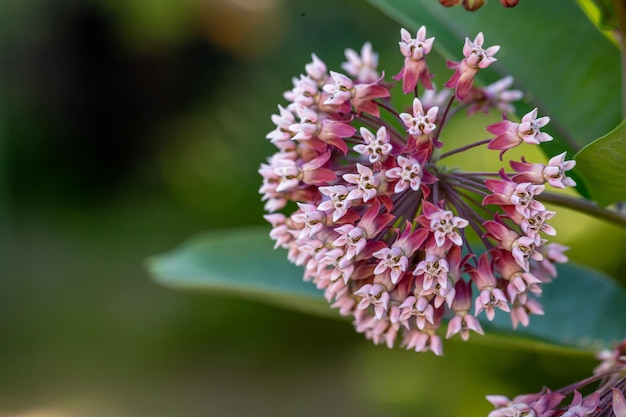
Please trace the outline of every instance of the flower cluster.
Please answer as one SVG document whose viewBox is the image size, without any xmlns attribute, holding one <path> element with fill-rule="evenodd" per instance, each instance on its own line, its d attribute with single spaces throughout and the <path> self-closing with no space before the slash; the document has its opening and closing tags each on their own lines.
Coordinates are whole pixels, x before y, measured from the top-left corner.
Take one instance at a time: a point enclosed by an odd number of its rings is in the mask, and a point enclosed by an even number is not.
<svg viewBox="0 0 626 417">
<path fill-rule="evenodd" d="M 543 284 L 556 276 L 555 263 L 566 261 L 564 246 L 547 243 L 546 237 L 557 233 L 547 222 L 556 214 L 543 206 L 541 196 L 547 186 L 561 188 L 575 184 L 565 173 L 575 165 L 561 153 L 546 164 L 511 160 L 510 169 L 497 172 L 468 172 L 444 166 L 446 157 L 480 146 L 500 151 L 500 159 L 507 150 L 522 143 L 536 144 L 553 139 L 540 129 L 548 123 L 548 117 L 538 117 L 536 108 L 517 122 L 505 119 L 486 128 L 495 136 L 446 151 L 439 135 L 451 116 L 465 110 L 468 114 L 493 109 L 512 111 L 512 101 L 522 98 L 521 92 L 510 89 L 513 79 L 508 77 L 484 88 L 473 84 L 477 72 L 494 62 L 498 46 L 483 48 L 484 38 L 480 32 L 473 41 L 466 39 L 461 62 L 448 62 L 454 72 L 442 92 L 435 92 L 426 59 L 435 38 L 427 38 L 425 26 L 420 28 L 414 38 L 403 28 L 399 45 L 405 63 L 394 78 L 401 83 L 401 95 L 410 96 L 405 111 L 396 111 L 390 103 L 394 85 L 384 81 L 377 68 L 378 59 L 368 42 L 359 53 L 348 48 L 342 73 L 332 71 L 314 54 L 303 75 L 293 79 L 293 88 L 283 94 L 288 103 L 271 117 L 276 128 L 266 136 L 278 149 L 259 169 L 264 181 L 261 190 L 275 246 L 287 249 L 289 261 L 305 267 L 304 278 L 324 291 L 326 299 L 343 315 L 353 315 L 356 329 L 374 342 L 393 346 L 397 338 L 405 348 L 442 354 L 442 342 L 437 330 L 444 321 L 448 321 L 446 338 L 458 334 L 466 341 L 471 331 L 484 334 L 477 317 L 484 311 L 487 320 L 493 320 L 496 309 L 510 314 L 513 326 L 529 324 L 529 314 L 544 314 L 538 300 Z"/>
<path fill-rule="evenodd" d="M 496 409 L 489 413 L 489 417 L 531 416 L 538 417 L 554 417 L 558 416 L 567 417 L 626 417 L 626 401 L 624 395 L 626 391 L 626 340 L 611 351 L 603 351 L 597 357 L 603 361 L 594 371 L 594 375 L 583 380 L 554 391 L 545 388 L 537 393 L 520 395 L 512 399 L 499 395 L 493 395 L 487 396 L 487 400 L 493 404 Z M 598 388 L 584 397 L 581 391 L 587 391 L 590 386 L 599 382 Z M 571 397 L 571 402 L 563 400 Z M 563 401 L 570 404 L 562 406 Z"/>
</svg>

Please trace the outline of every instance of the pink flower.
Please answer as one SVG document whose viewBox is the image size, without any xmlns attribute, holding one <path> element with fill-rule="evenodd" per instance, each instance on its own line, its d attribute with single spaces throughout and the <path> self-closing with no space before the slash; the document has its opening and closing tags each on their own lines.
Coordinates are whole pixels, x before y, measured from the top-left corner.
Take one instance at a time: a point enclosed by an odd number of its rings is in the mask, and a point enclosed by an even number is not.
<svg viewBox="0 0 626 417">
<path fill-rule="evenodd" d="M 542 211 L 532 211 L 528 217 L 526 217 L 521 221 L 520 226 L 523 232 L 530 238 L 534 238 L 541 232 L 551 236 L 557 235 L 556 229 L 545 222 L 551 218 L 557 213 L 547 210 Z"/>
<path fill-rule="evenodd" d="M 374 305 L 376 318 L 381 319 L 388 308 L 389 295 L 380 284 L 366 284 L 356 291 L 354 295 L 359 295 L 364 296 L 357 307 L 360 311 L 366 308 L 371 304 Z"/>
<path fill-rule="evenodd" d="M 343 185 L 336 185 L 334 186 L 329 186 L 319 187 L 319 191 L 324 195 L 329 197 L 329 199 L 323 201 L 318 205 L 317 209 L 321 211 L 332 211 L 333 221 L 336 222 L 346 214 L 351 204 L 351 200 L 347 199 L 350 189 Z"/>
<path fill-rule="evenodd" d="M 430 228 L 434 235 L 437 246 L 440 247 L 444 245 L 446 239 L 460 247 L 463 243 L 463 239 L 455 229 L 465 227 L 470 223 L 466 220 L 454 215 L 451 211 L 439 209 L 438 207 L 431 203 L 424 201 L 423 204 L 423 214 L 421 223 Z"/>
<path fill-rule="evenodd" d="M 423 330 L 412 330 L 405 333 L 405 337 L 401 345 L 408 349 L 412 349 L 418 352 L 432 351 L 435 355 L 440 356 L 443 354 L 443 349 L 441 339 L 431 329 L 426 328 Z"/>
<path fill-rule="evenodd" d="M 421 164 L 416 160 L 412 158 L 407 158 L 402 156 L 398 156 L 397 161 L 399 166 L 390 169 L 385 172 L 386 177 L 390 179 L 399 179 L 394 188 L 394 193 L 400 193 L 408 188 L 417 191 L 420 189 L 422 174 Z"/>
<path fill-rule="evenodd" d="M 537 144 L 548 141 L 554 139 L 546 133 L 540 132 L 540 129 L 549 123 L 550 118 L 546 116 L 537 119 L 537 108 L 536 108 L 525 115 L 522 119 L 518 129 L 518 134 L 524 142 L 531 144 Z"/>
<path fill-rule="evenodd" d="M 529 318 L 529 314 L 539 315 L 543 315 L 544 313 L 543 307 L 534 299 L 528 298 L 522 303 L 520 298 L 514 302 L 513 308 L 511 310 L 510 314 L 513 328 L 516 329 L 520 323 L 524 326 L 528 326 L 530 322 Z"/>
<path fill-rule="evenodd" d="M 626 339 L 625 339 L 612 349 L 606 349 L 601 351 L 596 354 L 596 358 L 602 362 L 593 370 L 594 375 L 602 375 L 613 370 L 626 370 Z"/>
<path fill-rule="evenodd" d="M 293 113 L 279 105 L 279 115 L 272 115 L 271 120 L 277 126 L 274 130 L 266 135 L 266 138 L 269 139 L 283 151 L 291 150 L 284 147 L 290 148 L 296 146 L 290 141 L 294 134 L 289 129 L 290 126 L 295 123 L 295 117 Z"/>
<path fill-rule="evenodd" d="M 331 95 L 323 102 L 327 105 L 336 105 L 340 106 L 349 102 L 354 107 L 357 112 L 364 112 L 369 113 L 377 117 L 379 116 L 379 108 L 373 101 L 374 99 L 388 97 L 390 93 L 385 87 L 378 85 L 378 80 L 370 83 L 360 83 L 355 85 L 353 81 L 348 77 L 342 74 L 331 71 L 330 74 L 335 84 L 327 84 L 323 87 L 324 91 Z"/>
<path fill-rule="evenodd" d="M 471 287 L 470 283 L 462 280 L 459 280 L 456 285 L 456 295 L 451 307 L 455 314 L 454 318 L 450 320 L 445 338 L 450 338 L 455 334 L 459 333 L 463 341 L 467 341 L 469 338 L 469 331 L 471 330 L 481 335 L 485 334 L 478 320 L 473 316 L 468 313 L 471 308 Z"/>
<path fill-rule="evenodd" d="M 326 218 L 325 213 L 318 211 L 316 207 L 310 204 L 298 203 L 301 212 L 292 215 L 291 219 L 295 222 L 305 224 L 299 235 L 299 238 L 309 237 L 309 238 L 314 236 L 323 229 Z"/>
<path fill-rule="evenodd" d="M 566 153 L 565 151 L 549 160 L 548 166 L 545 167 L 542 172 L 544 179 L 552 186 L 556 188 L 564 188 L 568 186 L 574 186 L 576 185 L 575 181 L 570 178 L 565 176 L 565 172 L 572 169 L 576 165 L 576 161 L 564 161 Z"/>
<path fill-rule="evenodd" d="M 487 113 L 492 109 L 497 109 L 504 113 L 514 113 L 515 109 L 511 103 L 519 100 L 523 98 L 523 93 L 518 90 L 509 90 L 513 83 L 513 77 L 507 76 L 483 88 L 475 87 L 473 89 L 464 100 L 470 99 L 471 104 L 468 108 L 468 115 L 480 111 Z"/>
<path fill-rule="evenodd" d="M 390 139 L 385 127 L 381 126 L 378 130 L 375 137 L 366 127 L 361 127 L 360 130 L 361 135 L 365 143 L 356 145 L 353 149 L 360 154 L 368 157 L 369 161 L 373 164 L 377 162 L 381 162 L 392 150 L 392 145 L 389 143 Z"/>
<path fill-rule="evenodd" d="M 510 315 L 512 326 L 528 325 L 531 315 L 544 314 L 539 299 L 545 285 L 557 275 L 555 264 L 566 261 L 563 246 L 546 241 L 557 232 L 549 223 L 555 212 L 546 210 L 542 202 L 546 183 L 556 187 L 574 185 L 565 173 L 575 165 L 561 154 L 543 165 L 524 160 L 509 163 L 515 172 L 468 172 L 461 167 L 446 167 L 446 156 L 482 145 L 503 151 L 519 144 L 543 142 L 549 138 L 539 130 L 549 121 L 533 110 L 518 123 L 505 120 L 488 128 L 496 137 L 489 141 L 481 140 L 448 150 L 443 140 L 448 119 L 462 113 L 458 110 L 509 109 L 521 93 L 509 90 L 512 81 L 509 77 L 484 88 L 473 87 L 474 74 L 493 63 L 498 46 L 484 49 L 482 33 L 463 47 L 464 59 L 453 65 L 455 72 L 444 90 L 434 93 L 425 60 L 435 38 L 426 38 L 426 28 L 420 28 L 414 40 L 406 30 L 402 30 L 400 48 L 405 65 L 395 79 L 402 81 L 404 95 L 394 96 L 399 91 L 377 74 L 377 56 L 367 42 L 359 55 L 348 48 L 342 74 L 331 70 L 314 53 L 303 74 L 293 79 L 293 88 L 284 94 L 287 104 L 278 107 L 280 113 L 270 116 L 275 128 L 266 136 L 277 149 L 258 170 L 262 178 L 260 190 L 275 247 L 285 248 L 288 261 L 303 267 L 303 279 L 320 289 L 328 303 L 343 315 L 352 316 L 355 329 L 376 344 L 399 345 L 419 351 L 443 352 L 440 327 L 448 320 L 447 338 L 457 334 L 465 341 L 471 332 L 484 333 L 477 318 L 484 310 L 488 320 L 494 319 L 496 308 Z M 544 392 L 533 398 L 516 399 L 496 412 L 504 415 L 514 409 L 545 413 L 558 396 Z M 418 81 L 428 88 L 419 94 Z M 438 111 L 445 106 L 445 119 Z"/>
<path fill-rule="evenodd" d="M 415 324 L 419 330 L 423 330 L 425 327 L 427 322 L 433 324 L 434 324 L 434 316 L 433 318 L 434 310 L 433 305 L 431 305 L 426 297 L 421 297 L 417 298 L 414 296 L 408 296 L 399 307 L 401 312 L 399 317 L 399 321 L 404 324 L 407 329 L 412 328 L 408 322 L 413 316 L 415 319 Z"/>
<path fill-rule="evenodd" d="M 435 122 L 437 117 L 438 107 L 431 107 L 426 114 L 418 97 L 413 100 L 413 114 L 403 113 L 399 115 L 406 127 L 408 128 L 407 132 L 412 136 L 419 137 L 430 135 L 436 128 Z"/>
<path fill-rule="evenodd" d="M 625 368 L 623 364 L 618 366 L 612 365 L 604 368 L 602 372 L 568 385 L 553 392 L 545 387 L 541 392 L 517 396 L 511 400 L 504 396 L 498 395 L 487 395 L 487 400 L 493 404 L 495 408 L 488 416 L 495 417 L 527 416 L 548 417 L 556 416 L 569 417 L 596 417 L 605 416 L 626 417 L 626 401 L 624 397 L 624 377 L 623 372 Z M 572 397 L 571 403 L 564 405 L 562 400 Z M 590 394 L 584 395 L 580 392 L 591 392 Z M 619 350 L 619 345 L 614 349 Z"/>
<path fill-rule="evenodd" d="M 356 166 L 358 173 L 356 174 L 347 174 L 343 175 L 343 179 L 349 183 L 354 184 L 358 187 L 352 190 L 351 190 L 347 197 L 348 200 L 363 199 L 364 203 L 374 198 L 377 194 L 377 189 L 380 184 L 380 180 L 371 169 L 363 165 L 357 163 Z"/>
<path fill-rule="evenodd" d="M 319 85 L 323 85 L 328 77 L 327 68 L 326 64 L 322 60 L 318 58 L 316 54 L 311 54 L 312 62 L 305 65 L 305 70 L 310 79 L 314 81 Z"/>
<path fill-rule="evenodd" d="M 381 259 L 374 270 L 374 274 L 379 275 L 388 270 L 390 271 L 391 282 L 395 284 L 399 281 L 400 277 L 407 271 L 409 261 L 402 251 L 399 247 L 394 247 L 390 248 L 384 248 L 372 254 L 376 258 Z"/>
<path fill-rule="evenodd" d="M 525 218 L 529 218 L 533 212 L 546 210 L 543 204 L 533 198 L 544 191 L 545 187 L 527 182 L 521 183 L 510 181 L 493 180 L 487 179 L 484 184 L 494 193 L 483 198 L 483 204 L 495 204 L 503 206 L 512 206 L 521 215 Z"/>
<path fill-rule="evenodd" d="M 353 50 L 349 48 L 345 50 L 345 54 L 347 61 L 341 64 L 342 69 L 351 76 L 355 77 L 359 83 L 372 83 L 377 81 L 381 77 L 377 71 L 378 61 L 378 55 L 373 51 L 371 42 L 366 42 L 362 47 L 359 55 Z"/>
<path fill-rule="evenodd" d="M 626 417 L 626 401 L 623 392 L 615 388 L 612 388 L 612 406 L 615 417 Z"/>
<path fill-rule="evenodd" d="M 335 232 L 339 233 L 339 237 L 333 242 L 333 246 L 338 247 L 343 247 L 345 251 L 344 256 L 345 260 L 350 260 L 363 251 L 367 243 L 367 235 L 365 230 L 360 227 L 348 224 L 335 228 Z"/>
<path fill-rule="evenodd" d="M 283 96 L 294 105 L 307 106 L 313 106 L 319 98 L 319 92 L 318 85 L 315 80 L 306 75 L 302 75 L 298 78 L 295 77 L 291 80 L 294 86 L 292 90 L 285 92 Z M 293 108 L 287 107 L 291 110 Z"/>
<path fill-rule="evenodd" d="M 542 117 L 537 120 L 537 107 L 535 109 L 523 116 L 521 123 L 516 123 L 505 120 L 488 126 L 487 129 L 490 133 L 497 135 L 488 145 L 488 149 L 501 150 L 501 155 L 509 149 L 517 146 L 523 142 L 531 144 L 537 144 L 553 140 L 552 136 L 539 130 L 549 123 L 549 117 Z"/>
<path fill-rule="evenodd" d="M 454 62 L 448 61 L 448 67 L 456 71 L 444 86 L 455 89 L 456 96 L 459 100 L 463 100 L 470 90 L 473 84 L 473 80 L 479 69 L 484 69 L 496 61 L 495 54 L 500 48 L 500 46 L 492 46 L 483 50 L 484 37 L 481 31 L 476 37 L 474 41 L 470 41 L 468 37 L 465 40 L 465 44 L 463 48 L 463 54 L 465 58 L 459 62 Z"/>
<path fill-rule="evenodd" d="M 425 291 L 433 287 L 435 282 L 445 289 L 449 286 L 448 277 L 448 271 L 449 269 L 448 264 L 445 258 L 441 258 L 435 254 L 427 253 L 425 259 L 418 264 L 413 272 L 413 275 L 424 277 L 422 286 Z"/>
<path fill-rule="evenodd" d="M 543 391 L 538 393 L 518 396 L 511 400 L 503 396 L 487 396 L 487 399 L 497 408 L 488 415 L 490 417 L 519 417 L 523 416 L 544 417 L 552 416 L 556 408 L 565 396 L 558 393 L 548 392 Z"/>
<path fill-rule="evenodd" d="M 495 307 L 506 312 L 510 311 L 507 299 L 502 290 L 496 287 L 497 281 L 493 273 L 493 270 L 486 255 L 484 254 L 480 256 L 478 267 L 470 272 L 473 282 L 476 283 L 479 294 L 475 301 L 475 315 L 477 316 L 484 310 L 487 317 L 490 322 L 495 316 Z"/>
<path fill-rule="evenodd" d="M 292 139 L 298 141 L 304 141 L 316 138 L 324 142 L 337 148 L 346 154 L 348 148 L 342 138 L 350 137 L 356 132 L 356 128 L 340 121 L 325 119 L 321 120 L 319 116 L 315 111 L 303 106 L 298 106 L 296 110 L 300 119 L 300 123 L 293 124 L 288 128 L 295 133 Z"/>
<path fill-rule="evenodd" d="M 406 29 L 402 28 L 401 31 L 400 51 L 405 57 L 404 64 L 400 72 L 393 79 L 403 81 L 403 92 L 406 94 L 414 90 L 418 81 L 422 82 L 426 89 L 432 89 L 431 76 L 425 61 L 425 57 L 431 50 L 435 37 L 426 39 L 426 29 L 423 25 L 418 31 L 415 38 L 411 38 L 411 34 Z"/>
<path fill-rule="evenodd" d="M 581 417 L 590 416 L 597 411 L 600 396 L 598 391 L 597 391 L 590 395 L 583 401 L 583 397 L 579 392 L 575 390 L 573 399 L 571 404 L 568 408 L 566 412 L 561 417 Z"/>
<path fill-rule="evenodd" d="M 350 100 L 355 94 L 353 81 L 348 77 L 339 73 L 331 71 L 330 74 L 335 84 L 326 84 L 323 88 L 323 90 L 332 95 L 325 101 L 325 104 L 340 105 Z"/>
</svg>

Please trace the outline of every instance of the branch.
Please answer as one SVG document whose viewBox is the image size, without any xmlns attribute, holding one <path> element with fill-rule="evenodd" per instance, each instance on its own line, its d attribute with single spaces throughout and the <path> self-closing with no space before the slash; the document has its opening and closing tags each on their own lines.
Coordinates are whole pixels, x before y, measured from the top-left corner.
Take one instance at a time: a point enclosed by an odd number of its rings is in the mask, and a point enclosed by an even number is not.
<svg viewBox="0 0 626 417">
<path fill-rule="evenodd" d="M 618 212 L 601 207 L 591 201 L 581 198 L 572 197 L 567 195 L 548 192 L 543 192 L 538 196 L 540 200 L 546 202 L 569 208 L 583 213 L 591 215 L 602 220 L 614 223 L 626 228 L 626 216 Z"/>
</svg>

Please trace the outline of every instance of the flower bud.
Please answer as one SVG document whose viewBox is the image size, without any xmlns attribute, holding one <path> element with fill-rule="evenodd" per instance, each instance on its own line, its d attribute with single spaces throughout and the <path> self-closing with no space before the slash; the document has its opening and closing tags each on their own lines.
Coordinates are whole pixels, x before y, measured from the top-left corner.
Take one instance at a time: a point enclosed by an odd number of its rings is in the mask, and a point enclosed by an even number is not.
<svg viewBox="0 0 626 417">
<path fill-rule="evenodd" d="M 486 0 L 463 0 L 463 6 L 466 10 L 471 11 L 473 11 L 477 10 L 484 5 L 485 1 Z"/>
<path fill-rule="evenodd" d="M 456 6 L 460 4 L 462 0 L 439 0 L 440 3 L 445 7 L 451 7 Z"/>
<path fill-rule="evenodd" d="M 500 0 L 500 3 L 505 7 L 515 7 L 519 2 L 519 0 Z"/>
</svg>

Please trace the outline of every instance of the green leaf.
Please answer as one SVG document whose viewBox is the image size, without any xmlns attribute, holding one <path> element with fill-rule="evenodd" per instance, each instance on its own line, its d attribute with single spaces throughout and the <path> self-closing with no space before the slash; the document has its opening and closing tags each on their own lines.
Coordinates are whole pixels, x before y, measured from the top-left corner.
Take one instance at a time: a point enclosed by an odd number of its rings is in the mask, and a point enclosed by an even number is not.
<svg viewBox="0 0 626 417">
<path fill-rule="evenodd" d="M 605 206 L 618 202 L 626 202 L 626 119 L 619 126 L 609 133 L 586 146 L 574 157 L 577 162 L 575 170 L 585 183 L 586 187 L 592 198 L 600 204 Z"/>
<path fill-rule="evenodd" d="M 617 45 L 620 45 L 616 35 L 619 31 L 619 21 L 611 0 L 577 0 L 578 4 L 588 17 L 607 38 Z"/>
<path fill-rule="evenodd" d="M 435 0 L 369 0 L 402 25 L 415 31 L 423 24 L 428 28 L 427 36 L 436 36 L 434 47 L 446 57 L 459 61 L 462 57 L 462 48 L 465 37 L 474 38 L 481 30 L 485 37 L 485 46 L 500 45 L 496 63 L 477 75 L 487 83 L 505 75 L 514 75 L 516 86 L 531 96 L 531 105 L 520 110 L 525 111 L 538 106 L 540 116 L 551 116 L 549 127 L 555 137 L 569 140 L 567 147 L 560 139 L 542 145 L 549 155 L 568 149 L 570 155 L 620 122 L 620 95 L 616 88 L 620 83 L 620 59 L 618 49 L 594 27 L 574 1 L 558 0 L 524 0 L 516 8 L 504 8 L 494 0 L 475 12 L 468 12 L 461 7 L 444 8 Z M 448 74 L 438 74 L 436 83 L 440 86 L 446 81 Z"/>
<path fill-rule="evenodd" d="M 268 228 L 264 228 L 234 229 L 210 232 L 195 237 L 169 253 L 148 259 L 148 268 L 155 280 L 162 285 L 187 290 L 209 291 L 249 298 L 301 311 L 330 316 L 338 316 L 323 299 L 323 293 L 312 284 L 302 280 L 303 269 L 288 263 L 285 250 L 273 250 Z"/>
<path fill-rule="evenodd" d="M 158 283 L 171 287 L 188 290 L 213 291 L 250 298 L 260 301 L 306 312 L 339 318 L 338 313 L 329 307 L 320 291 L 311 283 L 303 282 L 302 277 L 303 270 L 288 263 L 284 249 L 274 250 L 266 227 L 211 232 L 198 236 L 169 253 L 151 258 L 147 266 Z M 544 293 L 540 300 L 545 308 L 545 316 L 532 316 L 530 326 L 513 332 L 508 314 L 500 313 L 493 322 L 486 322 L 483 315 L 481 320 L 488 335 L 471 337 L 476 342 L 512 344 L 520 348 L 533 348 L 559 350 L 594 351 L 614 344 L 626 336 L 626 291 L 609 278 L 599 273 L 570 264 L 561 266 L 558 279 L 544 286 Z"/>
<path fill-rule="evenodd" d="M 626 290 L 608 276 L 572 263 L 558 265 L 558 277 L 551 283 L 543 285 L 543 293 L 539 299 L 545 310 L 545 316 L 531 316 L 529 327 L 518 328 L 515 334 L 559 345 L 572 347 L 593 352 L 603 348 L 612 347 L 626 337 Z M 493 324 L 494 330 L 505 335 L 514 336 L 508 318 L 501 314 L 491 323 L 486 323 L 482 320 L 486 333 Z"/>
</svg>

